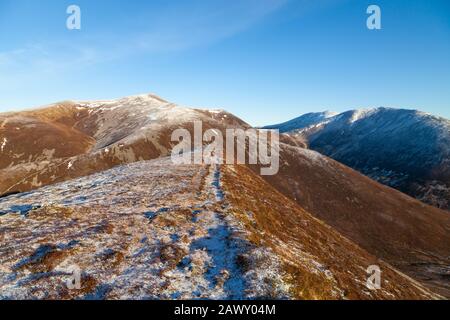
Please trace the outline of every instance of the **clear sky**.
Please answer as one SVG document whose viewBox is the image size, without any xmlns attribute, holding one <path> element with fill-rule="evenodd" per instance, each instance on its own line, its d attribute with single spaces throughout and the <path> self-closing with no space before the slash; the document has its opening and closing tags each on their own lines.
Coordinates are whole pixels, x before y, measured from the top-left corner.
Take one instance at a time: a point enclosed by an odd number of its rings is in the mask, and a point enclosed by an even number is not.
<svg viewBox="0 0 450 320">
<path fill-rule="evenodd" d="M 450 118 L 450 1 L 446 0 L 222 0 L 150 0 L 146 1 L 136 0 L 0 0 L 0 111 L 11 111 L 69 99 L 105 99 L 150 92 L 182 105 L 198 107 L 224 108 L 254 125 L 278 123 L 308 112 L 328 110 L 341 111 L 357 108 L 379 106 L 413 108 Z M 366 26 L 366 9 L 371 3 L 380 6 L 382 14 L 382 30 L 368 30 Z M 81 8 L 81 30 L 67 30 L 66 25 L 66 8 L 74 3 Z"/>
</svg>

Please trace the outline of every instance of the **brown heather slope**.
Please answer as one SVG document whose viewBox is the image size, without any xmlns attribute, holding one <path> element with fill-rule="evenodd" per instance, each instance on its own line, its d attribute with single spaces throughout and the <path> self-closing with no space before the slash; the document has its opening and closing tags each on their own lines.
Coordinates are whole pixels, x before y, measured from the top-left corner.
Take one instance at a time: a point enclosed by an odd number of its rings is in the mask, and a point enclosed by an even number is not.
<svg viewBox="0 0 450 320">
<path fill-rule="evenodd" d="M 141 95 L 108 101 L 80 102 L 65 102 L 34 110 L 0 114 L 0 196 L 28 191 L 40 187 L 108 169 L 120 164 L 152 159 L 168 155 L 173 145 L 170 138 L 174 129 L 185 128 L 193 133 L 193 121 L 202 120 L 204 129 L 212 128 L 223 129 L 227 127 L 249 127 L 243 121 L 224 111 L 208 111 L 179 107 L 153 95 Z"/>
<path fill-rule="evenodd" d="M 169 157 L 120 166 L 89 176 L 41 188 L 25 194 L 8 196 L 0 201 L 0 299 L 275 299 L 438 299 L 439 297 L 354 244 L 289 200 L 244 166 L 173 165 Z M 382 272 L 380 290 L 368 290 L 366 268 L 373 264 L 380 265 Z M 81 290 L 68 290 L 66 283 L 73 265 L 81 269 Z"/>
<path fill-rule="evenodd" d="M 265 176 L 264 179 L 285 195 L 294 200 L 303 208 L 335 229 L 371 253 L 387 262 L 441 294 L 450 297 L 450 216 L 447 212 L 424 204 L 394 189 L 384 186 L 333 160 L 314 151 L 281 144 L 280 172 L 274 176 Z"/>
<path fill-rule="evenodd" d="M 236 217 L 242 222 L 249 233 L 248 237 L 252 243 L 270 248 L 279 257 L 285 280 L 290 287 L 290 292 L 293 299 L 428 299 L 433 297 L 426 297 L 428 291 L 420 285 L 347 239 L 323 222 L 315 218 L 290 199 L 284 196 L 245 166 L 222 166 L 222 186 L 231 210 Z M 366 270 L 371 264 L 380 266 L 382 273 L 382 282 L 380 290 L 369 290 L 366 285 L 367 275 Z"/>
<path fill-rule="evenodd" d="M 46 161 L 49 161 L 55 158 L 64 158 L 74 156 L 88 152 L 94 143 L 94 139 L 87 134 L 73 127 L 74 124 L 85 116 L 82 112 L 76 110 L 75 107 L 69 104 L 60 104 L 50 108 L 26 112 L 0 114 L 0 142 L 3 146 L 0 153 L 0 169 L 3 169 L 21 164 Z"/>
</svg>

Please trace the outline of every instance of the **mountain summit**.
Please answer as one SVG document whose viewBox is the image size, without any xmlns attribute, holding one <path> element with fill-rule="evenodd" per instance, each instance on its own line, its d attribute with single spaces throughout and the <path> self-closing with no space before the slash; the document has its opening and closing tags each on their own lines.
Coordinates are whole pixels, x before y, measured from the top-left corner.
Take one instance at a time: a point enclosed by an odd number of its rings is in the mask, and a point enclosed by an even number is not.
<svg viewBox="0 0 450 320">
<path fill-rule="evenodd" d="M 166 101 L 152 94 L 145 94 L 112 100 L 96 101 L 66 101 L 28 111 L 0 114 L 0 195 L 23 192 L 54 183 L 108 169 L 116 165 L 155 158 L 169 155 L 172 145 L 170 134 L 176 129 L 182 127 L 192 130 L 194 121 L 202 121 L 205 128 L 248 127 L 242 120 L 224 111 L 211 111 L 182 107 Z"/>
</svg>

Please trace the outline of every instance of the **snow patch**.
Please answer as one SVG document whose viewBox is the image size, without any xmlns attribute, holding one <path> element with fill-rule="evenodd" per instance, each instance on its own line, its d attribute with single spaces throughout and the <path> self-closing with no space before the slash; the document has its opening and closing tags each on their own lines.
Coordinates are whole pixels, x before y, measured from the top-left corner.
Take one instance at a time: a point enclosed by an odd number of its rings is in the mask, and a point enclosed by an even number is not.
<svg viewBox="0 0 450 320">
<path fill-rule="evenodd" d="M 355 110 L 349 120 L 350 123 L 354 123 L 369 116 L 374 113 L 377 112 L 378 109 L 373 108 L 371 109 L 363 109 Z"/>
<path fill-rule="evenodd" d="M 4 147 L 5 147 L 8 141 L 7 138 L 3 138 L 2 144 L 0 146 L 0 151 L 2 152 L 4 151 Z"/>
</svg>

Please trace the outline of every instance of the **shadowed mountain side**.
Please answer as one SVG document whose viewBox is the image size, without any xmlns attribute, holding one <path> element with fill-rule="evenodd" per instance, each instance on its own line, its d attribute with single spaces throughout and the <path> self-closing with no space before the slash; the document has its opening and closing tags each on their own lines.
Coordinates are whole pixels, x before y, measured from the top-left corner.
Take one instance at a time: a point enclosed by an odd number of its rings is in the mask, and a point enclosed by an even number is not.
<svg viewBox="0 0 450 320">
<path fill-rule="evenodd" d="M 341 163 L 345 164 L 379 182 L 406 193 L 426 203 L 442 209 L 450 209 L 450 120 L 415 110 L 384 108 L 353 110 L 338 114 L 328 112 L 307 114 L 282 124 L 266 127 L 274 128 L 305 141 L 309 148 L 331 157 Z"/>
</svg>

